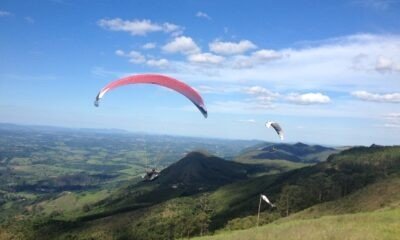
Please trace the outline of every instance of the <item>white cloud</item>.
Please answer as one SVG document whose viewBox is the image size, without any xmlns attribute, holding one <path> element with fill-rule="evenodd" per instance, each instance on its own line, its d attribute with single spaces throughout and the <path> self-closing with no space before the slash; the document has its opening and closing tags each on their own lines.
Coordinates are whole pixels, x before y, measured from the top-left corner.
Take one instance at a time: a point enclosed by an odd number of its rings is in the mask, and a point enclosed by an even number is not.
<svg viewBox="0 0 400 240">
<path fill-rule="evenodd" d="M 301 91 L 350 91 L 361 88 L 368 90 L 378 88 L 382 91 L 390 91 L 390 89 L 398 89 L 399 72 L 394 72 L 383 76 L 375 70 L 376 61 L 379 56 L 386 56 L 398 62 L 400 61 L 400 35 L 353 35 L 340 38 L 331 39 L 315 43 L 307 43 L 295 48 L 274 50 L 281 58 L 269 61 L 254 61 L 251 55 L 242 55 L 226 56 L 225 60 L 221 66 L 210 67 L 206 72 L 196 70 L 190 63 L 179 62 L 178 71 L 185 75 L 190 75 L 192 79 L 199 79 L 212 82 L 226 82 L 258 84 L 263 83 L 289 89 L 294 92 Z M 357 56 L 363 56 L 360 64 L 355 69 L 354 62 Z M 206 73 L 214 70 L 215 74 L 211 75 Z"/>
<path fill-rule="evenodd" d="M 7 11 L 0 10 L 0 17 L 6 17 L 14 15 L 13 14 Z"/>
<path fill-rule="evenodd" d="M 196 13 L 196 17 L 203 18 L 210 20 L 211 20 L 211 17 L 207 14 L 203 12 L 200 11 Z"/>
<path fill-rule="evenodd" d="M 173 24 L 169 23 L 165 23 L 164 22 L 163 27 L 164 32 L 169 33 L 171 33 L 172 36 L 177 36 L 182 35 L 184 28 L 180 26 Z"/>
<path fill-rule="evenodd" d="M 214 64 L 218 64 L 222 62 L 225 58 L 221 56 L 215 55 L 211 53 L 196 53 L 198 54 L 193 54 L 188 56 L 188 61 L 191 62 L 195 63 Z"/>
<path fill-rule="evenodd" d="M 218 40 L 209 44 L 210 51 L 214 52 L 218 54 L 229 55 L 241 54 L 250 50 L 254 49 L 258 47 L 250 41 L 248 40 L 243 40 L 239 42 L 235 43 L 236 42 L 226 42 L 218 41 Z"/>
<path fill-rule="evenodd" d="M 173 24 L 166 22 L 168 23 L 164 23 L 163 26 L 164 31 L 170 33 L 168 32 L 173 32 L 179 30 L 181 27 L 177 25 Z"/>
<path fill-rule="evenodd" d="M 146 60 L 145 56 L 144 56 L 139 52 L 135 51 L 131 51 L 128 53 L 126 53 L 122 50 L 116 50 L 115 53 L 116 55 L 129 58 L 129 62 L 137 64 L 142 63 L 144 63 Z"/>
<path fill-rule="evenodd" d="M 293 104 L 308 105 L 319 104 L 323 104 L 330 103 L 331 101 L 330 97 L 321 93 L 303 93 L 305 94 L 293 93 L 286 94 L 284 93 L 274 92 L 260 86 L 254 86 L 250 87 L 243 88 L 243 91 L 247 94 L 254 96 L 252 99 L 253 102 L 259 105 L 270 105 L 275 102 L 281 102 L 281 103 L 286 101 Z"/>
<path fill-rule="evenodd" d="M 261 50 L 256 51 L 252 53 L 252 57 L 257 60 L 260 61 L 268 61 L 278 59 L 283 57 L 282 53 L 277 52 L 277 51 L 265 49 L 261 49 Z"/>
<path fill-rule="evenodd" d="M 273 92 L 263 87 L 259 86 L 253 86 L 251 87 L 247 87 L 243 89 L 245 93 L 253 96 L 254 97 L 250 100 L 254 103 L 254 105 L 259 107 L 262 106 L 268 106 L 268 107 L 272 106 L 272 102 L 278 97 L 281 95 L 278 93 Z"/>
<path fill-rule="evenodd" d="M 192 38 L 184 36 L 179 36 L 181 37 L 177 37 L 172 41 L 168 43 L 162 47 L 162 50 L 168 53 L 175 53 L 190 54 L 194 54 L 200 52 L 200 48 L 197 45 L 193 40 Z"/>
<path fill-rule="evenodd" d="M 150 42 L 145 44 L 141 47 L 144 49 L 154 49 L 156 46 L 156 44 L 152 42 Z"/>
<path fill-rule="evenodd" d="M 122 50 L 119 49 L 115 51 L 115 54 L 119 56 L 125 56 L 125 52 Z"/>
<path fill-rule="evenodd" d="M 271 92 L 265 88 L 264 88 L 260 86 L 254 86 L 250 87 L 247 87 L 244 89 L 247 94 L 258 95 L 271 94 Z"/>
<path fill-rule="evenodd" d="M 131 51 L 128 55 L 129 59 L 130 57 L 129 61 L 133 63 L 143 63 L 146 59 L 142 54 L 136 51 Z"/>
<path fill-rule="evenodd" d="M 168 67 L 169 63 L 169 61 L 168 60 L 163 58 L 161 59 L 148 59 L 143 55 L 139 52 L 135 51 L 131 51 L 128 53 L 126 53 L 122 50 L 116 50 L 115 53 L 116 55 L 129 58 L 129 62 L 136 64 L 145 64 L 152 67 L 160 68 L 164 68 Z M 149 55 L 148 58 L 150 58 Z"/>
<path fill-rule="evenodd" d="M 400 103 L 400 93 L 388 93 L 386 94 L 372 93 L 365 91 L 355 91 L 351 93 L 353 96 L 361 100 L 366 101 L 374 102 L 391 103 Z"/>
<path fill-rule="evenodd" d="M 160 68 L 164 68 L 168 66 L 169 62 L 167 59 L 157 59 L 159 60 L 153 59 L 151 59 L 146 62 L 147 65 Z"/>
<path fill-rule="evenodd" d="M 262 49 L 262 50 L 257 51 L 253 52 L 250 56 L 243 55 L 239 55 L 233 56 L 232 60 L 232 64 L 234 68 L 242 69 L 243 68 L 251 68 L 257 65 L 260 65 L 265 64 L 271 61 L 283 58 L 284 56 L 283 54 L 273 50 Z"/>
<path fill-rule="evenodd" d="M 400 93 L 399 82 L 400 72 L 391 70 L 390 74 L 383 74 L 377 70 L 391 64 L 378 63 L 379 58 L 383 56 L 393 63 L 400 62 L 400 35 L 381 35 L 362 34 L 348 36 L 316 42 L 311 42 L 293 45 L 297 47 L 282 49 L 266 49 L 262 48 L 236 55 L 224 55 L 224 60 L 218 64 L 210 64 L 205 67 L 200 64 L 194 64 L 190 60 L 190 56 L 197 54 L 205 58 L 199 47 L 190 39 L 195 47 L 191 49 L 198 52 L 188 54 L 188 50 L 184 51 L 177 47 L 169 48 L 170 52 L 187 53 L 185 60 L 169 60 L 166 74 L 172 74 L 178 78 L 204 87 L 199 87 L 199 91 L 203 93 L 222 94 L 228 98 L 224 101 L 207 103 L 215 108 L 208 108 L 223 112 L 238 113 L 253 113 L 262 114 L 267 107 L 276 114 L 298 116 L 336 116 L 380 120 L 383 113 L 392 111 L 394 102 L 400 102 L 398 94 Z M 224 91 L 224 86 L 233 86 L 240 89 L 231 95 Z M 362 94 L 353 92 L 354 98 L 345 94 L 359 89 L 365 90 Z M 244 64 L 241 69 L 236 68 L 240 59 Z M 332 103 L 327 107 L 321 107 L 321 103 Z M 328 92 L 336 93 L 331 96 L 326 96 Z M 252 87 L 245 89 L 245 86 L 255 86 L 259 88 Z M 215 100 L 221 98 L 215 95 Z M 359 102 L 356 98 L 363 100 Z"/>
<path fill-rule="evenodd" d="M 315 104 L 323 104 L 330 103 L 330 97 L 321 93 L 304 93 L 306 94 L 291 93 L 285 98 L 290 102 L 296 104 L 306 105 Z"/>
<path fill-rule="evenodd" d="M 98 25 L 106 29 L 113 31 L 119 31 L 128 32 L 133 35 L 144 36 L 152 32 L 160 32 L 160 31 L 168 33 L 172 33 L 181 32 L 183 28 L 177 25 L 173 24 L 167 22 L 162 24 L 154 23 L 147 19 L 139 20 L 136 19 L 132 20 L 123 20 L 119 18 L 112 19 L 102 19 L 98 21 Z"/>
<path fill-rule="evenodd" d="M 400 64 L 394 62 L 392 59 L 384 57 L 385 56 L 379 56 L 379 58 L 378 58 L 375 66 L 375 70 L 376 70 L 383 73 L 388 72 L 396 71 L 400 71 Z"/>
</svg>

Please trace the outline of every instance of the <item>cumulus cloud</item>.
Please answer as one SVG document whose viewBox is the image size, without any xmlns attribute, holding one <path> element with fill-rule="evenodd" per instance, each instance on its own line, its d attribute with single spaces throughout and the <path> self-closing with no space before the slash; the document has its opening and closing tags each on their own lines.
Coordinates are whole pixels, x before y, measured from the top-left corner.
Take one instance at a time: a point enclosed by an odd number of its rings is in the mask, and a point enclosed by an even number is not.
<svg viewBox="0 0 400 240">
<path fill-rule="evenodd" d="M 400 93 L 385 93 L 387 94 L 372 93 L 365 91 L 355 91 L 351 93 L 353 96 L 361 100 L 366 101 L 374 102 L 389 103 L 400 103 Z"/>
<path fill-rule="evenodd" d="M 181 37 L 177 37 L 173 40 L 162 47 L 162 51 L 169 53 L 175 53 L 190 54 L 194 54 L 200 52 L 200 49 L 197 45 L 193 40 L 192 38 L 184 36 L 179 36 Z"/>
<path fill-rule="evenodd" d="M 135 51 L 131 51 L 127 53 L 122 50 L 119 49 L 114 52 L 118 56 L 125 57 L 129 59 L 129 62 L 136 64 L 145 64 L 152 67 L 161 68 L 165 68 L 169 65 L 169 61 L 168 60 L 163 58 L 161 59 L 154 59 L 148 56 L 147 57 L 147 58 L 139 52 Z"/>
<path fill-rule="evenodd" d="M 375 70 L 376 70 L 379 72 L 386 73 L 384 72 L 400 71 L 400 64 L 394 62 L 392 59 L 384 57 L 385 56 L 379 56 L 379 58 L 378 58 L 375 66 Z"/>
<path fill-rule="evenodd" d="M 199 11 L 196 13 L 196 17 L 203 18 L 210 20 L 211 20 L 211 17 L 207 14 L 203 12 Z"/>
<path fill-rule="evenodd" d="M 196 53 L 198 54 L 193 54 L 188 56 L 188 60 L 189 62 L 207 64 L 218 64 L 222 62 L 225 58 L 221 56 L 216 55 L 211 53 Z"/>
<path fill-rule="evenodd" d="M 146 62 L 147 65 L 160 68 L 164 68 L 168 66 L 169 62 L 167 59 L 151 59 Z"/>
<path fill-rule="evenodd" d="M 268 61 L 278 59 L 283 57 L 283 54 L 273 50 L 266 49 L 263 49 L 256 51 L 252 53 L 252 57 L 256 60 L 261 61 Z"/>
<path fill-rule="evenodd" d="M 263 87 L 259 86 L 253 86 L 251 87 L 247 87 L 243 89 L 246 94 L 252 95 L 253 98 L 252 99 L 253 103 L 258 106 L 271 106 L 273 101 L 278 97 L 280 96 L 280 94 L 273 92 Z"/>
<path fill-rule="evenodd" d="M 234 69 L 235 68 L 251 68 L 257 65 L 264 64 L 271 61 L 283 58 L 284 56 L 285 55 L 281 53 L 273 50 L 263 49 L 250 53 L 252 54 L 248 56 L 244 55 L 238 55 L 233 57 L 233 61 L 232 61 Z"/>
<path fill-rule="evenodd" d="M 129 58 L 129 62 L 137 64 L 145 62 L 146 60 L 145 56 L 144 56 L 139 52 L 135 51 L 131 51 L 128 53 L 126 53 L 122 50 L 116 50 L 115 53 L 116 55 Z"/>
<path fill-rule="evenodd" d="M 154 49 L 156 46 L 156 44 L 152 42 L 150 42 L 145 44 L 141 47 L 144 49 Z"/>
<path fill-rule="evenodd" d="M 150 22 L 152 21 L 147 19 L 139 20 L 136 19 L 132 20 L 123 20 L 119 18 L 115 18 L 113 19 L 102 19 L 98 21 L 98 25 L 108 30 L 115 31 L 119 31 L 128 32 L 132 35 L 136 36 L 144 36 L 152 32 L 159 32 L 172 33 L 181 32 L 183 28 L 177 25 L 167 22 L 162 24 Z"/>
<path fill-rule="evenodd" d="M 175 37 L 164 46 L 158 46 L 165 53 L 182 53 L 186 55 L 182 58 L 171 60 L 164 55 L 167 64 L 163 61 L 156 62 L 161 57 L 152 52 L 153 56 L 146 55 L 146 62 L 141 63 L 151 67 L 165 66 L 172 71 L 175 76 L 193 83 L 201 80 L 201 84 L 208 85 L 213 87 L 199 87 L 201 93 L 224 94 L 228 97 L 227 101 L 234 99 L 237 105 L 246 108 L 252 108 L 251 112 L 275 106 L 283 106 L 293 109 L 290 113 L 282 112 L 282 114 L 302 115 L 307 114 L 328 114 L 344 116 L 351 116 L 372 118 L 365 110 L 370 103 L 362 101 L 372 101 L 385 103 L 378 109 L 374 110 L 375 118 L 387 110 L 391 111 L 394 103 L 400 103 L 399 96 L 400 92 L 398 82 L 400 71 L 395 71 L 396 62 L 400 62 L 400 35 L 382 35 L 363 34 L 347 36 L 315 42 L 301 43 L 292 48 L 276 49 L 261 48 L 234 55 L 221 55 L 214 52 L 202 52 L 194 39 L 186 36 Z M 232 84 L 238 88 L 234 98 L 229 99 L 230 95 L 223 91 L 223 87 L 214 84 L 222 84 L 227 87 Z M 351 98 L 329 96 L 328 92 L 350 92 L 357 89 L 365 90 L 353 92 Z M 319 105 L 332 102 L 328 110 Z M 213 103 L 216 108 L 221 109 L 227 105 Z M 222 61 L 214 56 L 224 57 Z M 237 68 L 239 61 L 242 68 Z M 385 71 L 391 74 L 380 74 Z M 172 73 L 165 71 L 167 75 Z M 278 108 L 273 112 L 279 112 Z M 250 87 L 245 88 L 245 84 Z"/>
<path fill-rule="evenodd" d="M 263 87 L 259 86 L 253 86 L 251 87 L 244 88 L 244 92 L 250 95 L 256 96 L 252 99 L 258 104 L 263 105 L 270 105 L 274 102 L 278 102 L 287 101 L 293 104 L 307 105 L 318 104 L 323 104 L 330 103 L 331 100 L 330 97 L 321 93 L 306 93 L 302 94 L 298 93 L 291 93 L 287 94 L 275 92 L 269 90 Z"/>
<path fill-rule="evenodd" d="M 253 87 L 248 87 L 244 88 L 244 89 L 247 94 L 258 95 L 271 94 L 271 92 L 265 88 L 260 86 L 251 86 Z"/>
<path fill-rule="evenodd" d="M 248 40 L 242 40 L 239 42 L 223 42 L 218 40 L 209 44 L 210 51 L 211 51 L 218 54 L 226 55 L 230 55 L 241 54 L 258 47 L 255 44 Z"/>
<path fill-rule="evenodd" d="M 331 102 L 330 97 L 321 93 L 304 93 L 306 94 L 291 93 L 285 98 L 290 102 L 296 104 L 306 105 L 315 104 L 326 104 Z"/>
<path fill-rule="evenodd" d="M 167 33 L 171 33 L 172 36 L 177 36 L 182 35 L 184 28 L 180 26 L 174 24 L 168 23 L 163 23 L 163 31 Z"/>
</svg>

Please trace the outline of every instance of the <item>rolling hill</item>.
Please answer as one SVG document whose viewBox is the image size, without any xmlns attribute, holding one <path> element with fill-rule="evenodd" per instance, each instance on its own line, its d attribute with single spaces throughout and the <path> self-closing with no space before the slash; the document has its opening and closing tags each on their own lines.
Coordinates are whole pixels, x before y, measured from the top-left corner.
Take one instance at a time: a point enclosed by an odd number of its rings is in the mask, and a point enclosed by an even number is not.
<svg viewBox="0 0 400 240">
<path fill-rule="evenodd" d="M 246 228 L 254 224 L 258 206 L 259 194 L 264 193 L 277 205 L 277 209 L 262 208 L 262 224 L 274 222 L 257 229 L 250 229 L 243 232 L 225 233 L 220 236 L 216 234 L 216 239 L 237 239 L 258 238 L 267 235 L 274 239 L 284 239 L 302 231 L 306 225 L 312 230 L 305 231 L 303 237 L 310 234 L 310 239 L 318 239 L 322 236 L 344 236 L 351 228 L 355 229 L 355 239 L 359 238 L 365 230 L 364 226 L 372 219 L 377 230 L 370 233 L 372 237 L 381 236 L 388 229 L 388 236 L 394 236 L 396 224 L 394 220 L 398 218 L 398 181 L 400 173 L 400 147 L 396 146 L 388 147 L 372 146 L 352 148 L 330 156 L 327 161 L 282 173 L 248 178 L 248 165 L 226 161 L 197 152 L 189 154 L 178 162 L 165 169 L 156 181 L 149 183 L 138 183 L 121 188 L 105 199 L 89 206 L 91 210 L 71 218 L 28 218 L 24 221 L 7 228 L 8 234 L 14 227 L 19 233 L 24 232 L 32 238 L 45 236 L 49 239 L 159 239 L 182 238 L 224 230 Z M 333 214 L 344 214 L 340 216 L 325 216 Z M 374 209 L 378 212 L 363 213 Z M 333 231 L 338 228 L 344 231 Z M 318 232 L 319 228 L 326 229 Z"/>
<path fill-rule="evenodd" d="M 126 186 L 120 189 L 110 197 L 103 200 L 95 207 L 105 209 L 111 214 L 115 211 L 119 212 L 123 209 L 134 209 L 146 206 L 150 206 L 174 198 L 194 195 L 199 193 L 212 191 L 224 185 L 247 179 L 249 175 L 259 172 L 265 171 L 265 167 L 256 165 L 248 165 L 222 159 L 214 156 L 199 152 L 191 152 L 177 162 L 166 168 L 160 172 L 160 176 L 155 180 L 151 182 L 141 182 Z"/>
<path fill-rule="evenodd" d="M 234 160 L 241 163 L 252 164 L 262 164 L 271 169 L 269 174 L 273 174 L 311 165 L 326 160 L 330 154 L 339 152 L 337 149 L 318 145 L 308 145 L 303 143 L 289 144 L 285 144 L 281 143 L 277 144 L 269 143 L 263 143 L 243 150 Z"/>
</svg>

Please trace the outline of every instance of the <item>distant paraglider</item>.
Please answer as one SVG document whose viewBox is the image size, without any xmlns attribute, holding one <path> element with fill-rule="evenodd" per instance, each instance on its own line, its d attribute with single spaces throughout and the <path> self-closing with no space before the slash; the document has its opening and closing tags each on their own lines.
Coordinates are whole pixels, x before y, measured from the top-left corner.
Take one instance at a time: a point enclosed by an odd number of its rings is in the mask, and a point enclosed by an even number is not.
<svg viewBox="0 0 400 240">
<path fill-rule="evenodd" d="M 173 90 L 180 93 L 186 97 L 198 108 L 205 118 L 207 118 L 207 110 L 203 100 L 199 93 L 187 84 L 173 78 L 166 76 L 155 74 L 140 74 L 122 78 L 114 81 L 108 84 L 100 90 L 96 97 L 94 105 L 98 108 L 100 99 L 109 91 L 118 87 L 131 84 L 154 84 L 162 86 Z"/>
<path fill-rule="evenodd" d="M 153 168 L 152 170 L 145 173 L 142 177 L 144 181 L 152 181 L 158 178 L 160 173 L 161 172 L 155 171 L 157 170 Z"/>
<path fill-rule="evenodd" d="M 278 123 L 269 121 L 269 122 L 266 123 L 266 127 L 270 128 L 272 127 L 276 132 L 279 136 L 282 141 L 284 139 L 283 130 L 279 124 Z"/>
</svg>

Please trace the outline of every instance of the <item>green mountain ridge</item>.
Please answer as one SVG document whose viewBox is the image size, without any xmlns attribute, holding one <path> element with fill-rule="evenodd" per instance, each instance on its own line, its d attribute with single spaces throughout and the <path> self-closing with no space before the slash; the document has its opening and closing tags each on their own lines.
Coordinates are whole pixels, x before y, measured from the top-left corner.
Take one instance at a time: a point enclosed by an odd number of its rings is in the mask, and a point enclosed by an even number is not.
<svg viewBox="0 0 400 240">
<path fill-rule="evenodd" d="M 372 146 L 350 149 L 332 155 L 324 162 L 286 172 L 255 177 L 247 177 L 251 172 L 247 167 L 255 165 L 230 162 L 200 153 L 192 153 L 164 170 L 159 178 L 155 182 L 134 184 L 121 188 L 101 201 L 89 206 L 89 211 L 75 218 L 66 219 L 62 216 L 42 221 L 33 231 L 28 228 L 27 232 L 36 236 L 47 236 L 51 239 L 88 238 L 105 239 L 109 238 L 120 239 L 157 239 L 180 238 L 197 235 L 223 229 L 238 229 L 248 227 L 254 224 L 260 193 L 265 194 L 277 205 L 277 209 L 271 209 L 263 205 L 262 210 L 262 223 L 264 224 L 289 215 L 289 218 L 282 218 L 267 227 L 272 232 L 278 231 L 273 227 L 285 220 L 303 221 L 296 215 L 311 218 L 334 214 L 341 214 L 377 210 L 384 208 L 398 208 L 397 195 L 398 177 L 400 173 L 400 146 L 385 147 Z M 323 218 L 321 224 L 331 224 L 334 218 Z M 377 214 L 370 216 L 381 221 L 385 216 Z M 350 225 L 352 217 L 345 216 L 343 221 Z M 389 217 L 394 219 L 397 213 L 387 212 Z M 377 195 L 382 196 L 381 200 L 375 201 Z M 304 221 L 295 223 L 304 226 Z M 221 172 L 221 168 L 230 170 Z M 289 225 L 282 223 L 285 228 Z M 388 197 L 393 200 L 386 201 Z"/>
<path fill-rule="evenodd" d="M 280 143 L 276 144 L 272 143 L 267 143 L 259 144 L 253 147 L 248 148 L 242 151 L 234 160 L 237 162 L 249 164 L 260 164 L 265 166 L 271 170 L 266 174 L 274 174 L 291 170 L 307 166 L 324 161 L 332 154 L 340 152 L 339 150 L 332 148 L 319 145 L 308 145 L 300 142 L 295 144 L 286 144 Z"/>
</svg>

